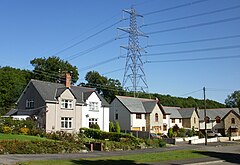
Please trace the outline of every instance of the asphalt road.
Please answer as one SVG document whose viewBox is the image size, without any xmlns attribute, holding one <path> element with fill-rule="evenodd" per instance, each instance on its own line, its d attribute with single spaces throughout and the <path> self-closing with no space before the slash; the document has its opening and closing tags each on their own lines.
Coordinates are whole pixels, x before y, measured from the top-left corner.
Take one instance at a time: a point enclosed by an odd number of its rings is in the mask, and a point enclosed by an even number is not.
<svg viewBox="0 0 240 165">
<path fill-rule="evenodd" d="M 145 153 L 149 153 L 162 152 L 172 150 L 198 150 L 205 151 L 202 153 L 210 157 L 202 159 L 193 159 L 180 161 L 176 161 L 172 160 L 172 161 L 157 163 L 147 163 L 150 164 L 163 164 L 167 165 L 172 164 L 170 165 L 191 164 L 207 163 L 216 164 L 240 164 L 240 142 L 226 142 L 224 143 L 209 143 L 208 146 L 202 145 L 190 145 L 186 143 L 178 143 L 177 145 L 171 146 L 164 148 L 150 149 L 146 149 L 130 151 L 125 151 L 103 152 L 99 152 L 97 151 L 85 153 L 69 154 L 18 154 L 0 155 L 0 165 L 10 165 L 15 164 L 19 162 L 34 160 L 50 160 L 73 159 L 88 158 L 95 157 L 100 157 L 125 155 L 134 154 Z"/>
</svg>

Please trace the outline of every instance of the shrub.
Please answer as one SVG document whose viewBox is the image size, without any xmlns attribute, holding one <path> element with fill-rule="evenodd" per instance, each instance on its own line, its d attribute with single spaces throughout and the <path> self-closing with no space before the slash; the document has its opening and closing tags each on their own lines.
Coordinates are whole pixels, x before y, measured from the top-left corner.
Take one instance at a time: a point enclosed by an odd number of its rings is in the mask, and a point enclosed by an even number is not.
<svg viewBox="0 0 240 165">
<path fill-rule="evenodd" d="M 180 128 L 177 135 L 179 137 L 186 137 L 186 130 L 184 128 Z"/>
<path fill-rule="evenodd" d="M 5 134 L 11 134 L 12 132 L 12 128 L 8 126 L 3 126 L 2 128 L 2 132 Z"/>
<path fill-rule="evenodd" d="M 114 124 L 115 123 L 111 122 L 109 124 L 109 132 L 115 132 L 114 128 Z"/>
<path fill-rule="evenodd" d="M 19 132 L 22 134 L 27 135 L 29 132 L 29 128 L 21 127 L 23 128 L 20 128 Z"/>
<path fill-rule="evenodd" d="M 119 122 L 116 122 L 115 125 L 115 132 L 120 133 L 121 129 L 120 128 Z"/>
<path fill-rule="evenodd" d="M 100 128 L 98 124 L 92 124 L 91 123 L 90 128 L 100 130 Z"/>
<path fill-rule="evenodd" d="M 171 138 L 173 137 L 173 130 L 174 129 L 170 128 L 168 130 L 168 137 Z"/>
</svg>

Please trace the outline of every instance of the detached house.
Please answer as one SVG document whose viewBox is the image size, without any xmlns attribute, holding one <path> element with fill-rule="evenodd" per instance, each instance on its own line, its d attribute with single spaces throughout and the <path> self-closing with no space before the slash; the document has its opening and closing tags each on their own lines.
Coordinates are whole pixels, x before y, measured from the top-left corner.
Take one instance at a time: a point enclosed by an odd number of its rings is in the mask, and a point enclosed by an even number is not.
<svg viewBox="0 0 240 165">
<path fill-rule="evenodd" d="M 114 100 L 112 101 L 110 109 L 110 121 L 115 122 L 119 122 L 121 129 L 124 130 L 146 131 L 152 132 L 159 133 L 163 131 L 163 114 L 165 114 L 163 110 L 160 105 L 158 100 L 151 99 L 137 98 L 122 96 L 116 96 Z"/>
<path fill-rule="evenodd" d="M 78 132 L 80 128 L 84 127 L 88 127 L 92 124 L 98 124 L 101 130 L 109 131 L 109 104 L 105 101 L 103 97 L 97 93 L 94 89 L 76 86 L 71 86 L 71 78 L 70 74 L 66 74 L 66 84 L 54 83 L 36 80 L 31 80 L 21 95 L 17 102 L 17 108 L 11 116 L 14 115 L 21 116 L 26 115 L 34 117 L 37 119 L 38 127 L 46 130 L 47 132 L 52 131 L 57 131 Z"/>
<path fill-rule="evenodd" d="M 236 136 L 240 135 L 240 113 L 238 108 L 221 108 L 219 109 L 207 109 L 206 112 L 206 124 L 207 130 L 211 130 L 223 134 L 221 135 L 226 135 L 231 134 L 232 136 Z M 204 114 L 204 110 L 200 108 L 199 113 L 200 118 L 199 120 L 200 126 L 200 130 L 204 131 L 205 127 Z"/>
</svg>

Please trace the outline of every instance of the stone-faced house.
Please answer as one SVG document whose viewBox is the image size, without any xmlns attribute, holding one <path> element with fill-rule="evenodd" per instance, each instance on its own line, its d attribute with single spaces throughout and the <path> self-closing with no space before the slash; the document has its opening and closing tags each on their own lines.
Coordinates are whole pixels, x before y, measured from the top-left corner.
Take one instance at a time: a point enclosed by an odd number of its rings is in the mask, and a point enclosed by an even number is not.
<svg viewBox="0 0 240 165">
<path fill-rule="evenodd" d="M 70 79 L 71 78 L 67 73 L 66 78 L 66 85 L 62 84 L 42 81 L 36 80 L 30 80 L 30 81 L 21 95 L 17 102 L 16 112 L 10 116 L 15 115 L 19 116 L 24 115 L 28 115 L 37 118 L 38 127 L 44 129 L 48 132 L 53 131 L 57 131 L 78 132 L 80 128 L 84 127 L 88 127 L 92 124 L 98 124 L 101 130 L 109 131 L 109 104 L 105 101 L 103 97 L 97 93 L 94 89 L 76 86 L 71 86 Z"/>
<path fill-rule="evenodd" d="M 217 109 L 207 109 L 206 112 L 206 122 L 207 130 L 212 130 L 216 132 L 220 133 L 223 135 L 227 135 L 230 133 L 233 135 L 240 135 L 240 129 L 239 131 L 240 125 L 240 117 L 239 115 L 240 113 L 238 108 L 221 108 Z M 201 108 L 198 112 L 200 117 L 199 121 L 200 125 L 200 130 L 204 131 L 205 127 L 204 114 L 204 110 L 202 109 Z"/>
<path fill-rule="evenodd" d="M 185 128 L 191 129 L 194 128 L 197 132 L 199 129 L 199 117 L 198 112 L 196 108 L 182 108 L 178 110 L 182 117 L 182 126 Z"/>
<path fill-rule="evenodd" d="M 146 131 L 158 133 L 163 132 L 163 117 L 164 111 L 159 107 L 161 107 L 158 100 L 151 99 L 137 98 L 122 96 L 116 96 L 114 100 L 111 102 L 110 111 L 110 121 L 115 122 L 119 122 L 119 124 L 122 130 Z"/>
</svg>

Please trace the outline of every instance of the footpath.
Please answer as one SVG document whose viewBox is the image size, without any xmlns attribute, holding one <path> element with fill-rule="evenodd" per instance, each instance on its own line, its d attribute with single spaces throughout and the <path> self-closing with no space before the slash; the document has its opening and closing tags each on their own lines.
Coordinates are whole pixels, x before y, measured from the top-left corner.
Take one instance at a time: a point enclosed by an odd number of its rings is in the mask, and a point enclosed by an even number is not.
<svg viewBox="0 0 240 165">
<path fill-rule="evenodd" d="M 240 164 L 240 142 L 226 142 L 224 143 L 209 143 L 206 147 L 204 144 L 198 145 L 192 145 L 185 143 L 177 143 L 177 145 L 169 146 L 165 148 L 145 149 L 129 151 L 123 151 L 103 152 L 97 151 L 84 153 L 68 154 L 18 154 L 0 155 L 0 165 L 12 165 L 18 163 L 16 162 L 21 162 L 35 160 L 56 160 L 71 159 L 75 159 L 99 157 L 120 156 L 132 154 L 149 153 L 163 152 L 167 151 L 176 150 L 195 150 L 202 151 L 208 158 L 195 159 L 191 159 L 178 161 L 172 160 L 167 162 L 153 163 L 146 163 L 150 165 L 155 165 L 159 164 L 164 165 L 172 165 L 191 164 L 195 165 L 199 164 L 213 164 L 211 165 L 218 164 Z"/>
</svg>

